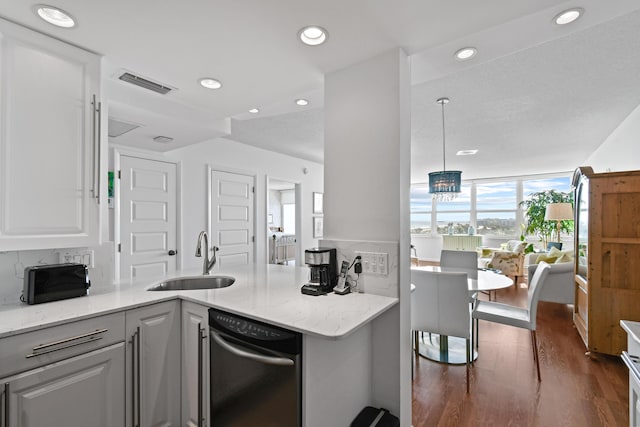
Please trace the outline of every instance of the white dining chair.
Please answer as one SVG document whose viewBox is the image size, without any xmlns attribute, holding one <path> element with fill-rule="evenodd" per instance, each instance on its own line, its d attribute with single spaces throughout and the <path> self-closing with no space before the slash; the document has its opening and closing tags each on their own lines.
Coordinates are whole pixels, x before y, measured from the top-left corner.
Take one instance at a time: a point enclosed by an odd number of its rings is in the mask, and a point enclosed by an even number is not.
<svg viewBox="0 0 640 427">
<path fill-rule="evenodd" d="M 473 251 L 445 250 L 441 250 L 440 261 L 440 267 L 445 271 L 455 271 L 466 272 L 469 279 L 473 279 L 477 280 L 478 274 L 477 260 L 478 256 L 477 252 Z M 478 324 L 476 320 L 475 326 L 472 329 L 472 342 L 477 342 Z M 470 303 L 474 304 L 477 298 L 477 293 L 470 296 Z M 483 292 L 486 293 L 491 301 L 491 291 Z"/>
<path fill-rule="evenodd" d="M 470 341 L 471 313 L 469 302 L 467 277 L 466 273 L 456 272 L 433 272 L 417 270 L 411 270 L 411 281 L 416 286 L 411 296 L 411 328 L 413 332 L 415 358 L 419 361 L 419 341 L 418 332 L 423 331 L 449 336 L 465 338 L 466 342 L 466 380 L 467 392 L 469 392 L 469 368 L 471 360 L 471 345 Z"/>
<path fill-rule="evenodd" d="M 446 271 L 448 269 L 454 269 L 457 271 L 467 272 L 468 278 L 477 279 L 478 271 L 477 260 L 478 256 L 477 252 L 473 251 L 443 250 L 442 249 L 440 257 L 440 267 Z"/>
<path fill-rule="evenodd" d="M 523 308 L 501 303 L 489 301 L 477 301 L 473 310 L 473 318 L 498 323 L 530 330 L 533 350 L 533 355 L 537 370 L 538 381 L 541 381 L 537 343 L 536 330 L 537 307 L 540 295 L 545 279 L 549 272 L 550 266 L 544 262 L 540 262 L 530 283 L 527 298 L 527 307 Z"/>
</svg>

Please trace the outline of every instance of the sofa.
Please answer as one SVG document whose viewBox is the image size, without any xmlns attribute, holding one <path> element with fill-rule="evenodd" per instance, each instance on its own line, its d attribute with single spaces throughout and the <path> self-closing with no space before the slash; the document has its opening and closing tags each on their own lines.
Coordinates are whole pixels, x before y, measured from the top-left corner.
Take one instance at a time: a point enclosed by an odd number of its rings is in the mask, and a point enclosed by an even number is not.
<svg viewBox="0 0 640 427">
<path fill-rule="evenodd" d="M 550 265 L 549 272 L 542 286 L 539 300 L 544 301 L 565 304 L 574 304 L 574 265 L 571 251 L 562 252 L 558 251 L 559 255 L 556 258 L 554 263 Z M 555 256 L 553 249 L 547 254 L 539 254 L 535 253 L 529 254 L 528 258 L 529 264 L 527 268 L 528 278 L 530 281 L 537 267 L 536 261 L 545 260 L 546 262 Z"/>
</svg>

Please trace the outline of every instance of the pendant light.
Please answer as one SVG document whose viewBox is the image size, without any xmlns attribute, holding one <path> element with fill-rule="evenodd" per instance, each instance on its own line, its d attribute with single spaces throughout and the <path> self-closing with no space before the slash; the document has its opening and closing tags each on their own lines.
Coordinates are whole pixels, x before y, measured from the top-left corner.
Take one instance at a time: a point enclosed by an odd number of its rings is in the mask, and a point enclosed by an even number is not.
<svg viewBox="0 0 640 427">
<path fill-rule="evenodd" d="M 429 173 L 429 191 L 432 195 L 433 200 L 442 201 L 452 201 L 461 191 L 461 171 L 446 171 L 445 138 L 445 119 L 444 106 L 449 102 L 448 98 L 444 97 L 438 99 L 436 102 L 441 105 L 442 113 L 442 135 L 443 157 L 443 170 Z"/>
</svg>

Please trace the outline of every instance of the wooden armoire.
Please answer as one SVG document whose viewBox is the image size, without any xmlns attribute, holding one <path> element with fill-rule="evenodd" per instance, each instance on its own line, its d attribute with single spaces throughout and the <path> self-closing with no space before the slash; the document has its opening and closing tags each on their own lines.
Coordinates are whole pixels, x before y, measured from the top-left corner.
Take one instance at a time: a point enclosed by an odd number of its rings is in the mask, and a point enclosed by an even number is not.
<svg viewBox="0 0 640 427">
<path fill-rule="evenodd" d="M 640 171 L 605 173 L 594 173 L 591 167 L 581 167 L 576 170 L 573 177 L 575 191 L 575 299 L 573 320 L 589 352 L 619 355 L 627 347 L 627 335 L 620 326 L 620 320 L 640 321 Z"/>
</svg>

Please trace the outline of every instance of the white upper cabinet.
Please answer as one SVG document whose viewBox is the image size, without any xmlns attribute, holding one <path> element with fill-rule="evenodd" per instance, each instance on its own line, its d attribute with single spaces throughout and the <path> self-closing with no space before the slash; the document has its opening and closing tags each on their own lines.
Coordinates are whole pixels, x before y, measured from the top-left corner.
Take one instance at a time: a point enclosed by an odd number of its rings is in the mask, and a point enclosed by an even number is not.
<svg viewBox="0 0 640 427">
<path fill-rule="evenodd" d="M 90 246 L 97 243 L 99 234 L 100 134 L 102 124 L 100 106 L 100 70 L 101 58 L 97 55 L 0 19 L 0 251 Z"/>
</svg>

